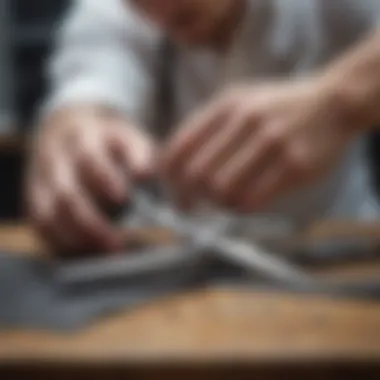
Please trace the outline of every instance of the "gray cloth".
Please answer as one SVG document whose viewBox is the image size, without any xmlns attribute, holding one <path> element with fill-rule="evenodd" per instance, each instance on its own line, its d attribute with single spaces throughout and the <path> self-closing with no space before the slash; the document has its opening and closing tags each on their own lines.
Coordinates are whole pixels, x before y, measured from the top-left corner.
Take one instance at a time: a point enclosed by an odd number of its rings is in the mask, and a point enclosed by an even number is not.
<svg viewBox="0 0 380 380">
<path fill-rule="evenodd" d="M 113 280 L 80 286 L 64 285 L 56 281 L 55 273 L 56 269 L 54 265 L 47 261 L 4 254 L 0 255 L 0 327 L 5 329 L 14 328 L 31 328 L 69 330 L 84 327 L 98 318 L 131 307 L 135 307 L 153 299 L 167 296 L 175 292 L 185 291 L 198 286 L 206 286 L 222 279 L 228 279 L 234 282 L 244 282 L 244 275 L 243 271 L 215 263 L 206 264 L 197 270 L 193 268 L 188 268 L 170 273 L 163 272 L 157 275 L 145 278 L 118 280 Z"/>
<path fill-rule="evenodd" d="M 109 277 L 105 280 L 76 283 L 62 282 L 59 276 L 61 267 L 59 262 L 22 257 L 3 253 L 0 257 L 0 323 L 4 328 L 17 327 L 27 327 L 49 329 L 73 329 L 80 328 L 105 315 L 142 304 L 157 298 L 201 286 L 246 283 L 252 284 L 253 277 L 251 272 L 248 282 L 248 272 L 228 262 L 207 255 L 200 261 L 194 260 L 193 264 L 185 264 L 175 268 L 157 270 L 152 273 L 136 276 Z M 171 207 L 165 208 L 166 203 L 154 202 L 141 209 L 137 208 L 139 201 L 117 218 L 116 223 L 131 226 L 146 226 L 154 222 L 155 218 L 164 211 L 163 225 L 177 215 Z M 206 214 L 194 219 L 184 219 L 182 224 L 186 221 L 197 226 L 197 231 L 207 230 L 210 235 L 220 223 L 215 216 Z M 147 191 L 156 197 L 157 189 L 150 183 Z M 272 229 L 275 229 L 274 220 L 271 220 Z"/>
<path fill-rule="evenodd" d="M 85 327 L 99 318 L 107 315 L 138 306 L 155 299 L 198 288 L 212 287 L 246 288 L 258 291 L 270 290 L 309 293 L 322 293 L 328 297 L 339 297 L 380 299 L 380 285 L 378 280 L 369 279 L 358 284 L 347 284 L 340 287 L 315 288 L 293 283 L 281 283 L 269 282 L 229 263 L 224 263 L 214 258 L 201 261 L 198 265 L 157 272 L 157 274 L 144 277 L 118 279 L 114 278 L 80 285 L 66 284 L 58 281 L 56 266 L 50 262 L 39 259 L 35 259 L 0 253 L 0 329 L 21 328 L 28 328 L 48 330 L 75 330 Z"/>
</svg>

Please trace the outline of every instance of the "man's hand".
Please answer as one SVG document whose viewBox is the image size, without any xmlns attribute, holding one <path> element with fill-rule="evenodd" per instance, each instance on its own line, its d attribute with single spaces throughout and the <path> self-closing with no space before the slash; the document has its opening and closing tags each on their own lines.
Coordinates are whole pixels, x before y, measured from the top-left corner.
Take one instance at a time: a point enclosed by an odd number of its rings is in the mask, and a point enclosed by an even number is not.
<svg viewBox="0 0 380 380">
<path fill-rule="evenodd" d="M 148 175 L 152 169 L 153 147 L 149 139 L 138 130 L 129 124 L 121 117 L 99 108 L 75 108 L 60 111 L 51 116 L 41 130 L 35 144 L 30 167 L 27 174 L 27 202 L 29 214 L 38 229 L 54 248 L 79 251 L 90 249 L 99 250 L 112 250 L 120 248 L 121 240 L 101 206 L 106 205 L 110 206 L 123 205 L 128 199 L 128 188 L 135 178 Z"/>
<path fill-rule="evenodd" d="M 304 185 L 323 176 L 336 165 L 352 136 L 347 122 L 340 113 L 322 80 L 315 79 L 296 82 L 285 82 L 241 88 L 228 92 L 191 118 L 179 131 L 169 143 L 165 150 L 164 169 L 171 185 L 180 202 L 188 207 L 200 199 L 207 199 L 216 204 L 237 209 L 243 212 L 259 211 L 280 196 L 293 189 Z"/>
</svg>

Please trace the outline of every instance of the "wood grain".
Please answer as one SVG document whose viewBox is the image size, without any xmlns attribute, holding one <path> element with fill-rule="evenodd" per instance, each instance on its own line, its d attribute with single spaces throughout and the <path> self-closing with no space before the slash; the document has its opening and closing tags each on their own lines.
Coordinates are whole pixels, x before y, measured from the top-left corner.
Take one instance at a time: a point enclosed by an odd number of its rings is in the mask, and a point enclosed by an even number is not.
<svg viewBox="0 0 380 380">
<path fill-rule="evenodd" d="M 152 362 L 185 359 L 191 361 L 224 360 L 233 358 L 272 362 L 318 360 L 339 360 L 362 361 L 380 359 L 380 305 L 371 303 L 339 301 L 311 297 L 216 290 L 188 294 L 161 301 L 101 322 L 85 331 L 71 335 L 64 335 L 25 331 L 10 331 L 0 333 L 0 360 L 15 360 L 19 362 L 62 362 L 70 364 L 77 363 L 117 363 L 141 360 Z"/>
<path fill-rule="evenodd" d="M 229 289 L 209 289 L 180 295 L 152 303 L 143 307 L 111 317 L 77 333 L 63 334 L 34 331 L 0 331 L 0 363 L 24 363 L 105 364 L 135 363 L 140 360 L 145 363 L 164 362 L 174 362 L 180 359 L 194 364 L 206 361 L 243 360 L 258 364 L 266 362 L 274 365 L 281 362 L 298 363 L 309 361 L 324 363 L 344 361 L 365 362 L 380 360 L 380 303 L 365 301 L 334 300 L 323 297 L 233 290 Z M 31 253 L 39 249 L 39 242 L 28 228 L 21 226 L 0 227 L 0 248 L 8 247 L 16 251 L 26 250 Z M 380 274 L 380 265 L 368 264 L 361 270 L 370 270 Z M 355 273 L 355 268 L 348 267 L 337 270 Z"/>
</svg>

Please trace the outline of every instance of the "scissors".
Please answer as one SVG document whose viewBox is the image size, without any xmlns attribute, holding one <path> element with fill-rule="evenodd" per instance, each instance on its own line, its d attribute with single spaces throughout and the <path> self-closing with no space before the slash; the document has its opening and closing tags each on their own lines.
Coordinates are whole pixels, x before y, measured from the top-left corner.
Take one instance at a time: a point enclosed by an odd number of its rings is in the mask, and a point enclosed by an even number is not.
<svg viewBox="0 0 380 380">
<path fill-rule="evenodd" d="M 136 277 L 167 270 L 173 270 L 190 266 L 194 270 L 206 260 L 212 258 L 239 267 L 256 279 L 258 275 L 279 288 L 291 290 L 349 297 L 367 297 L 371 298 L 380 296 L 380 279 L 374 278 L 358 281 L 327 280 L 316 276 L 293 263 L 281 251 L 271 250 L 259 243 L 249 242 L 242 238 L 233 237 L 229 232 L 240 221 L 235 216 L 224 213 L 217 213 L 210 217 L 202 218 L 193 217 L 182 213 L 169 203 L 157 202 L 157 198 L 144 188 L 139 188 L 134 195 L 134 208 L 141 218 L 151 224 L 170 229 L 182 238 L 181 243 L 168 247 L 153 248 L 134 254 L 121 255 L 113 258 L 89 260 L 67 264 L 60 267 L 57 273 L 60 281 L 67 284 L 88 283 L 111 277 Z M 297 227 L 289 223 L 285 235 L 295 231 Z M 274 236 L 269 235 L 265 238 L 281 241 L 281 233 Z M 256 241 L 260 241 L 264 237 L 258 233 Z"/>
</svg>

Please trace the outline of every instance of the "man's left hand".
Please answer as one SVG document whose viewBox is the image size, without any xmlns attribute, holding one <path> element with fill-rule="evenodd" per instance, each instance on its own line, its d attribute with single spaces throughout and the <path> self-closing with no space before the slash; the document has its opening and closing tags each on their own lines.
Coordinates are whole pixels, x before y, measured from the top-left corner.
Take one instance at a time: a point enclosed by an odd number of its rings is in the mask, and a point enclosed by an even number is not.
<svg viewBox="0 0 380 380">
<path fill-rule="evenodd" d="M 219 98 L 191 117 L 169 142 L 164 151 L 164 172 L 180 204 L 192 207 L 200 199 L 209 200 L 214 204 L 246 212 L 259 211 L 282 195 L 321 178 L 336 166 L 353 135 L 350 131 L 349 122 L 340 111 L 323 80 L 306 79 L 298 82 L 281 82 L 263 85 L 241 87 L 228 91 Z"/>
</svg>

